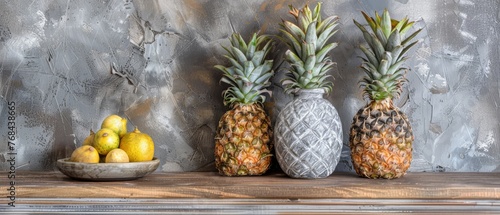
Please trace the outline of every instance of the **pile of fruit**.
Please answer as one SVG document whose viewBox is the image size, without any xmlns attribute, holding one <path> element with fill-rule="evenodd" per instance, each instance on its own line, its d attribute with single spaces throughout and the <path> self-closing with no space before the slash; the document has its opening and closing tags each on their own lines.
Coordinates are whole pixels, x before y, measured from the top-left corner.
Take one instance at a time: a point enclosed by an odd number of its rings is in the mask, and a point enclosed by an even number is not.
<svg viewBox="0 0 500 215">
<path fill-rule="evenodd" d="M 140 132 L 137 127 L 131 132 L 127 132 L 127 119 L 121 117 L 117 115 L 110 115 L 103 120 L 100 130 L 94 133 L 91 128 L 90 134 L 83 142 L 81 146 L 74 150 L 69 161 L 75 162 L 92 163 L 118 163 L 131 162 L 152 161 L 154 154 L 154 143 L 151 137 L 147 134 Z"/>
</svg>

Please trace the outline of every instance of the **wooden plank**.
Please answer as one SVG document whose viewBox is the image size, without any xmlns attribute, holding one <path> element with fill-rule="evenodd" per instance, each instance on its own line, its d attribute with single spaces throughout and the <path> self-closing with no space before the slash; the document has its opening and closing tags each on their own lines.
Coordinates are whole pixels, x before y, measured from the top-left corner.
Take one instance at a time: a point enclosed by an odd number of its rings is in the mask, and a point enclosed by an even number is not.
<svg viewBox="0 0 500 215">
<path fill-rule="evenodd" d="M 71 179 L 61 173 L 55 172 L 17 172 L 16 177 L 16 198 L 93 198 L 174 199 L 191 198 L 214 199 L 356 199 L 468 199 L 496 200 L 500 198 L 500 173 L 409 173 L 402 178 L 393 180 L 376 180 L 361 178 L 349 173 L 336 173 L 328 178 L 311 180 L 299 179 L 292 179 L 281 173 L 274 173 L 263 176 L 245 177 L 225 177 L 213 172 L 159 173 L 154 173 L 138 180 L 113 182 L 101 182 L 79 181 Z M 0 185 L 0 189 L 5 190 L 9 187 L 5 183 Z M 0 205 L 5 203 L 6 199 L 2 197 Z"/>
<path fill-rule="evenodd" d="M 0 210 L 0 214 L 26 213 L 31 214 L 67 214 L 71 212 L 75 214 L 84 214 L 83 212 L 103 214 L 219 214 L 360 214 L 364 213 L 377 214 L 386 214 L 390 212 L 420 214 L 429 214 L 433 213 L 446 214 L 491 214 L 500 212 L 500 205 L 490 200 L 467 201 L 461 200 L 409 200 L 347 199 L 305 199 L 299 200 L 265 199 L 49 199 L 42 198 L 38 199 L 23 199 L 22 204 L 18 204 L 15 209 L 4 211 Z"/>
</svg>

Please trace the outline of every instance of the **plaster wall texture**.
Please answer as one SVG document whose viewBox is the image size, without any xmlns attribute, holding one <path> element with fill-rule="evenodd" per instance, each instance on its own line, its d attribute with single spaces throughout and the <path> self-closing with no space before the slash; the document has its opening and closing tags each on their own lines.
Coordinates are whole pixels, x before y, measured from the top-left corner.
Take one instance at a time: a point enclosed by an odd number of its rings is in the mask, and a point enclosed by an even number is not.
<svg viewBox="0 0 500 215">
<path fill-rule="evenodd" d="M 233 32 L 240 32 L 246 39 L 254 32 L 277 35 L 281 19 L 293 19 L 287 12 L 289 3 L 300 8 L 306 3 L 313 7 L 317 1 L 282 0 L 270 1 L 217 0 L 157 0 L 143 1 L 121 0 L 86 1 L 66 0 L 14 1 L 0 0 L 0 135 L 0 168 L 6 171 L 9 166 L 7 141 L 9 129 L 7 123 L 9 102 L 15 102 L 16 114 L 16 166 L 18 170 L 53 170 L 57 159 L 70 156 L 92 129 L 97 130 L 105 117 L 111 114 L 125 116 L 129 121 L 129 127 L 137 126 L 144 132 L 150 134 L 156 143 L 156 156 L 161 159 L 161 167 L 156 171 L 214 171 L 213 152 L 215 130 L 220 117 L 228 108 L 223 106 L 221 92 L 226 86 L 220 83 L 221 73 L 213 67 L 217 64 L 227 64 L 222 45 L 229 45 L 228 36 Z M 406 66 L 410 68 L 402 95 L 395 103 L 408 115 L 414 130 L 414 157 L 410 171 L 490 172 L 500 170 L 500 133 L 498 112 L 500 100 L 499 72 L 494 69 L 500 66 L 500 1 L 435 0 L 337 0 L 323 2 L 323 14 L 340 16 L 339 32 L 331 39 L 340 45 L 329 54 L 337 66 L 331 71 L 334 84 L 333 91 L 327 98 L 339 111 L 344 132 L 344 149 L 337 171 L 353 171 L 350 161 L 348 143 L 348 131 L 354 115 L 366 102 L 358 85 L 363 73 L 360 69 L 359 44 L 364 43 L 362 36 L 351 20 L 362 21 L 361 10 L 372 14 L 387 8 L 393 18 L 400 19 L 407 15 L 416 22 L 414 29 L 424 29 L 417 37 L 420 43 L 411 50 Z M 280 82 L 285 66 L 282 59 L 285 47 L 278 41 L 271 57 L 275 60 L 275 75 L 272 86 L 273 96 L 269 97 L 265 105 L 273 120 L 284 106 L 291 100 L 291 96 L 284 93 Z"/>
</svg>

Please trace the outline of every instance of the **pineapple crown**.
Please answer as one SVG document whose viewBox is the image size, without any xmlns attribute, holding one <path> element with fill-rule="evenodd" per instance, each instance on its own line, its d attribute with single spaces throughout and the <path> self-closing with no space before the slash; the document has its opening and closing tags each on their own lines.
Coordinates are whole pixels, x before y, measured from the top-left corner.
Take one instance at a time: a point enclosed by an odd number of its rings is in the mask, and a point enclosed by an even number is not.
<svg viewBox="0 0 500 215">
<path fill-rule="evenodd" d="M 301 89 L 323 88 L 328 94 L 332 89 L 333 83 L 325 79 L 331 76 L 326 73 L 332 68 L 333 64 L 327 53 L 337 46 L 337 43 L 326 43 L 336 32 L 334 29 L 337 25 L 338 16 L 330 16 L 324 19 L 321 16 L 321 3 L 318 3 L 313 11 L 306 5 L 300 10 L 290 5 L 290 9 L 289 13 L 295 17 L 295 23 L 289 21 L 283 20 L 281 24 L 281 31 L 283 35 L 281 38 L 287 45 L 289 49 L 285 53 L 285 60 L 291 65 L 290 69 L 286 71 L 286 78 L 281 82 L 285 87 L 285 92 L 289 93 Z"/>
<path fill-rule="evenodd" d="M 355 24 L 362 32 L 365 40 L 369 46 L 360 45 L 360 49 L 365 55 L 365 57 L 361 57 L 363 61 L 361 67 L 363 71 L 368 75 L 361 80 L 361 85 L 364 89 L 364 93 L 372 100 L 382 100 L 389 98 L 397 97 L 401 94 L 402 88 L 402 84 L 407 81 L 405 77 L 407 69 L 401 66 L 408 59 L 405 55 L 410 48 L 415 45 L 418 41 L 410 42 L 422 29 L 417 30 L 407 37 L 404 36 L 413 25 L 415 21 L 409 21 L 407 17 L 399 21 L 391 19 L 388 11 L 385 9 L 381 17 L 376 11 L 374 17 L 369 17 L 366 13 L 362 12 L 365 19 L 373 32 L 369 32 L 366 28 L 355 20 L 353 20 Z"/>
<path fill-rule="evenodd" d="M 229 47 L 223 47 L 228 54 L 224 56 L 231 62 L 231 66 L 227 67 L 220 65 L 214 66 L 225 74 L 220 81 L 230 85 L 229 89 L 223 90 L 224 104 L 232 106 L 236 103 L 249 104 L 257 102 L 262 104 L 266 99 L 263 93 L 272 93 L 266 89 L 270 84 L 269 79 L 273 76 L 274 72 L 272 69 L 273 64 L 273 60 L 264 60 L 271 48 L 271 41 L 268 36 L 254 33 L 251 39 L 247 44 L 239 33 L 233 33 L 229 39 L 231 44 Z"/>
</svg>

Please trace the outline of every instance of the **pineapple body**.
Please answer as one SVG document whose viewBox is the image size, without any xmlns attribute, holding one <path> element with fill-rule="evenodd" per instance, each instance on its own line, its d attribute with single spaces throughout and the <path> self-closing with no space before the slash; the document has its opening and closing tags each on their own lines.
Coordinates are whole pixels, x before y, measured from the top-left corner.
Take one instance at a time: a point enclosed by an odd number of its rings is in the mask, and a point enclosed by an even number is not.
<svg viewBox="0 0 500 215">
<path fill-rule="evenodd" d="M 263 95 L 270 92 L 266 89 L 270 84 L 269 79 L 273 76 L 274 72 L 272 69 L 273 61 L 265 59 L 271 48 L 271 42 L 268 36 L 263 35 L 253 34 L 249 42 L 245 42 L 241 35 L 237 33 L 233 33 L 230 38 L 231 46 L 223 48 L 228 52 L 225 56 L 230 62 L 231 66 L 216 65 L 215 67 L 224 73 L 221 82 L 227 83 L 230 87 L 223 91 L 224 104 L 229 105 L 231 109 L 222 116 L 219 123 L 215 138 L 215 164 L 217 169 L 221 175 L 232 176 L 261 175 L 267 171 L 271 163 L 270 142 L 272 135 L 270 119 L 264 110 L 262 106 L 267 97 Z"/>
<path fill-rule="evenodd" d="M 322 97 L 324 90 L 320 89 L 314 89 L 310 90 L 302 90 L 298 92 L 298 96 L 281 111 L 277 119 L 274 136 L 275 140 L 276 156 L 281 169 L 289 176 L 293 178 L 324 178 L 332 174 L 339 161 L 342 147 L 342 129 L 339 116 L 334 106 Z"/>
<path fill-rule="evenodd" d="M 390 99 L 379 101 L 375 101 L 370 103 L 359 111 L 354 117 L 350 132 L 350 141 L 351 157 L 354 168 L 357 174 L 364 177 L 376 179 L 377 178 L 384 178 L 389 179 L 398 178 L 404 175 L 410 166 L 412 158 L 412 144 L 414 139 L 411 126 L 405 114 L 396 107 Z"/>
<path fill-rule="evenodd" d="M 271 151 L 270 140 L 272 132 L 269 118 L 260 104 L 250 104 L 246 105 L 240 104 L 234 106 L 231 110 L 227 111 L 220 119 L 216 136 L 215 151 L 215 164 L 220 174 L 228 176 L 260 175 L 266 172 L 269 168 L 271 161 Z"/>
<path fill-rule="evenodd" d="M 364 53 L 361 68 L 366 74 L 360 82 L 365 95 L 369 98 L 370 102 L 355 115 L 350 130 L 350 142 L 351 156 L 354 168 L 358 175 L 369 178 L 383 178 L 390 179 L 402 177 L 409 168 L 412 158 L 412 145 L 414 138 L 410 124 L 405 114 L 393 105 L 392 99 L 399 97 L 402 91 L 402 86 L 407 80 L 405 76 L 408 69 L 402 65 L 409 58 L 404 54 L 419 41 L 411 41 L 422 29 L 417 30 L 408 36 L 405 35 L 411 28 L 415 22 L 411 21 L 406 17 L 401 20 L 391 19 L 389 12 L 385 9 L 381 16 L 376 12 L 374 17 L 370 17 L 366 13 L 362 13 L 370 29 L 354 20 L 355 25 L 360 29 L 368 46 L 360 45 L 360 50 Z"/>
</svg>

